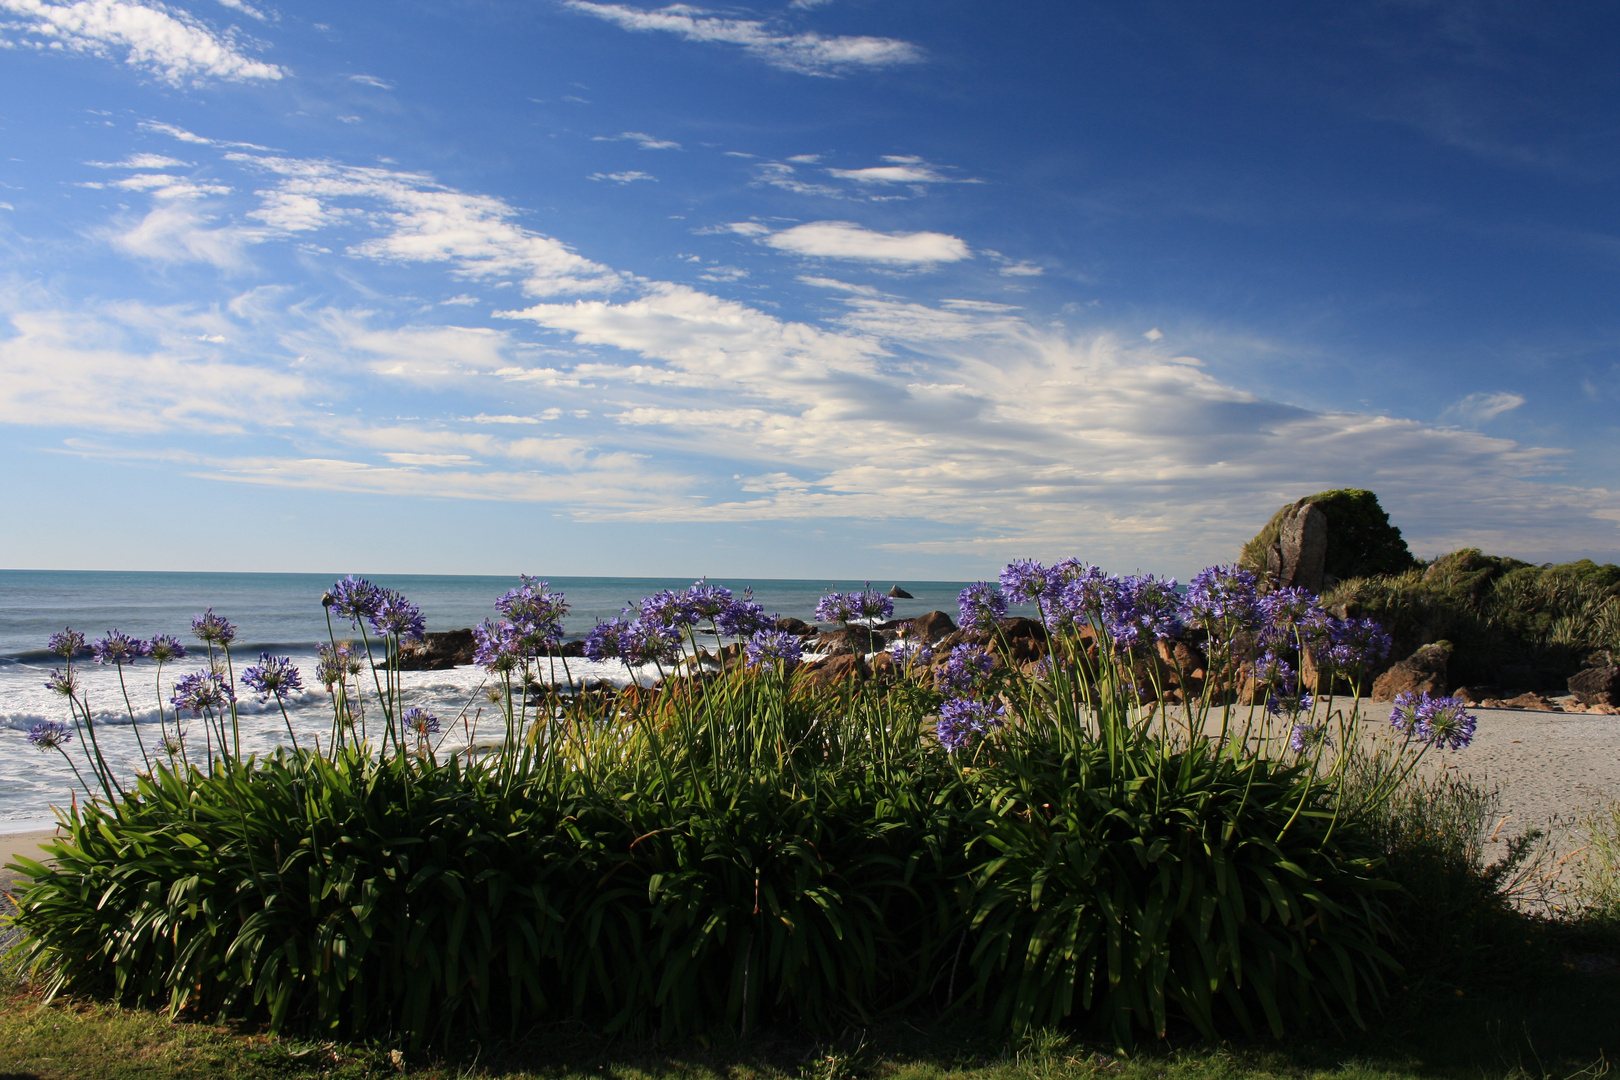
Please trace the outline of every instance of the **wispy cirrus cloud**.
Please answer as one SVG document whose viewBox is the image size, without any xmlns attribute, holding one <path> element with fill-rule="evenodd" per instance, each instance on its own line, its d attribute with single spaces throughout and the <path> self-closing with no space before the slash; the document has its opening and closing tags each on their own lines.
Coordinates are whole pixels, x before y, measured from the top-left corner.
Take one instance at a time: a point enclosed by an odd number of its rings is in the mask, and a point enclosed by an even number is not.
<svg viewBox="0 0 1620 1080">
<path fill-rule="evenodd" d="M 916 156 L 885 155 L 881 158 L 885 165 L 854 169 L 827 168 L 828 175 L 869 185 L 960 183 L 978 183 L 982 181 L 952 177 L 940 172 L 939 168 Z"/>
<path fill-rule="evenodd" d="M 599 3 L 592 0 L 564 0 L 564 6 L 634 31 L 672 33 L 687 40 L 735 45 L 772 66 L 809 75 L 830 76 L 855 68 L 872 68 L 919 62 L 923 55 L 915 45 L 898 39 L 864 36 L 824 36 L 810 31 L 792 32 L 774 30 L 764 21 L 730 18 L 682 3 L 649 10 L 616 3 Z"/>
<path fill-rule="evenodd" d="M 174 85 L 217 79 L 227 81 L 280 80 L 288 73 L 280 66 L 249 57 L 231 34 L 220 35 L 198 19 L 182 11 L 125 0 L 77 0 L 71 3 L 51 3 L 46 0 L 0 0 L 0 9 L 21 19 L 9 28 L 24 35 L 19 43 L 43 48 L 52 47 L 108 59 L 118 59 L 145 70 Z"/>
<path fill-rule="evenodd" d="M 1525 404 L 1526 400 L 1522 395 L 1510 392 L 1480 393 L 1468 394 L 1446 408 L 1441 415 L 1442 421 L 1452 421 L 1471 427 L 1488 422 Z"/>
<path fill-rule="evenodd" d="M 641 181 L 651 181 L 656 182 L 656 177 L 643 171 L 635 170 L 629 170 L 613 173 L 594 173 L 589 175 L 588 179 L 600 181 L 606 180 L 619 185 L 623 185 Z"/>
<path fill-rule="evenodd" d="M 624 132 L 617 136 L 593 136 L 591 141 L 628 141 L 635 142 L 640 149 L 649 150 L 678 150 L 682 148 L 680 143 L 672 140 L 662 139 L 640 132 Z"/>
</svg>

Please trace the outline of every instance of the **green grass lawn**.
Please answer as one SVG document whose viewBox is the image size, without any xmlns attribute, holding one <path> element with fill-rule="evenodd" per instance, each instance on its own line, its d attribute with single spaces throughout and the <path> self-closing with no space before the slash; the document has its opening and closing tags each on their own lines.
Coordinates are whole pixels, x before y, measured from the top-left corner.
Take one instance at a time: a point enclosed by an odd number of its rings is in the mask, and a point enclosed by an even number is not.
<svg viewBox="0 0 1620 1080">
<path fill-rule="evenodd" d="M 140 1080 L 164 1078 L 352 1078 L 406 1075 L 430 1078 L 661 1080 L 667 1078 L 838 1080 L 1018 1080 L 1031 1077 L 1117 1077 L 1121 1080 L 1222 1080 L 1229 1077 L 1448 1078 L 1602 1076 L 1620 1047 L 1620 973 L 1593 975 L 1564 970 L 1478 993 L 1436 986 L 1384 1015 L 1368 1031 L 1339 1034 L 1327 1031 L 1312 1039 L 1211 1046 L 1197 1042 L 1143 1047 L 1130 1057 L 1115 1055 L 1106 1044 L 1039 1036 L 1017 1044 L 972 1036 L 960 1018 L 931 1024 L 918 1019 L 864 1032 L 849 1031 L 828 1042 L 765 1036 L 744 1043 L 659 1046 L 600 1040 L 568 1029 L 536 1032 L 523 1041 L 398 1057 L 389 1047 L 307 1042 L 191 1022 L 171 1022 L 161 1015 L 80 1001 L 43 1005 L 26 991 L 13 990 L 0 1010 L 0 1080 Z"/>
</svg>

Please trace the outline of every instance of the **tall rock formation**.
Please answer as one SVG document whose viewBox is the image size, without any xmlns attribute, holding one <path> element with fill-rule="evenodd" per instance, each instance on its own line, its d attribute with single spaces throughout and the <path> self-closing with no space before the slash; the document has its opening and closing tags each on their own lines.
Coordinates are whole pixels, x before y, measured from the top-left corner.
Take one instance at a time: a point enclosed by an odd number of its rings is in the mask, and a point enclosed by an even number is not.
<svg viewBox="0 0 1620 1080">
<path fill-rule="evenodd" d="M 1261 576 L 1267 588 L 1303 587 L 1317 593 L 1347 578 L 1402 572 L 1416 564 L 1398 528 L 1391 525 L 1374 492 L 1358 489 L 1338 489 L 1309 496 L 1280 508 L 1261 531 L 1244 548 L 1238 563 Z"/>
</svg>

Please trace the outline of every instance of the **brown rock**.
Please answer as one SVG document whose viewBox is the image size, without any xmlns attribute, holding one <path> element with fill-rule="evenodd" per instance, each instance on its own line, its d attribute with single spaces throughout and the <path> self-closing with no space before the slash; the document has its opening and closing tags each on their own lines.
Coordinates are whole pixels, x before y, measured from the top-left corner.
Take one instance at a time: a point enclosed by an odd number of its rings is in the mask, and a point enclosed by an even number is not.
<svg viewBox="0 0 1620 1080">
<path fill-rule="evenodd" d="M 882 633 L 860 625 L 852 625 L 824 633 L 805 643 L 805 651 L 835 655 L 848 654 L 858 650 L 863 654 L 880 651 L 886 647 Z"/>
<path fill-rule="evenodd" d="M 1326 514 L 1313 503 L 1302 500 L 1284 514 L 1277 540 L 1268 551 L 1266 562 L 1267 578 L 1276 588 L 1301 587 L 1317 593 L 1322 590 L 1327 546 L 1328 524 Z"/>
<path fill-rule="evenodd" d="M 913 632 L 920 640 L 931 645 L 940 641 L 948 635 L 956 631 L 957 627 L 953 619 L 943 611 L 936 610 L 909 620 Z"/>
<path fill-rule="evenodd" d="M 812 687 L 825 687 L 841 682 L 869 677 L 871 669 L 864 659 L 851 653 L 825 657 L 801 666 L 799 670 L 799 678 Z"/>
<path fill-rule="evenodd" d="M 1531 692 L 1527 692 L 1516 697 L 1502 701 L 1498 707 L 1513 709 L 1536 711 L 1563 711 L 1542 695 Z"/>
<path fill-rule="evenodd" d="M 1445 693 L 1447 681 L 1447 662 L 1451 647 L 1446 643 L 1437 643 L 1422 646 L 1408 658 L 1397 663 L 1378 677 L 1373 684 L 1371 699 L 1377 701 L 1390 701 L 1403 692 L 1424 693 L 1439 695 Z"/>
<path fill-rule="evenodd" d="M 804 637 L 816 633 L 816 627 L 797 618 L 782 616 L 776 619 L 774 625 L 775 630 Z"/>
<path fill-rule="evenodd" d="M 906 591 L 896 584 L 891 587 L 888 593 L 888 597 L 895 599 L 914 599 L 913 595 Z"/>
<path fill-rule="evenodd" d="M 1568 689 L 1581 703 L 1589 705 L 1620 705 L 1620 667 L 1614 666 L 1589 667 L 1568 679 Z"/>
<path fill-rule="evenodd" d="M 443 670 L 472 663 L 475 646 L 473 631 L 468 629 L 427 633 L 423 642 L 402 645 L 397 659 L 399 670 Z"/>
</svg>

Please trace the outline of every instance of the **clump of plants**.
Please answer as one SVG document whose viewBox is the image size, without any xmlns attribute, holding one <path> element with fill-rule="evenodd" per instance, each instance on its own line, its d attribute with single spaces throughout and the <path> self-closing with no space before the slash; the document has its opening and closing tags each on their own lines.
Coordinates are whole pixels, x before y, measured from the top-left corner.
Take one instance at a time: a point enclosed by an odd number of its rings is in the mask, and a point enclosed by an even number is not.
<svg viewBox="0 0 1620 1080">
<path fill-rule="evenodd" d="M 1571 564 L 1537 566 L 1505 557 L 1484 555 L 1476 549 L 1463 549 L 1401 574 L 1357 578 L 1340 584 L 1322 594 L 1322 604 L 1376 619 L 1391 631 L 1401 655 L 1425 643 L 1444 640 L 1455 645 L 1449 673 L 1457 684 L 1495 684 L 1527 689 L 1554 688 L 1588 661 L 1606 662 L 1620 653 L 1620 566 L 1582 560 Z"/>
<path fill-rule="evenodd" d="M 96 719 L 74 676 L 81 635 L 53 637 L 70 723 L 40 725 L 29 738 L 83 768 L 87 796 L 64 815 L 51 866 L 24 862 L 20 955 L 49 987 L 207 1015 L 263 1018 L 273 1027 L 426 1040 L 561 1020 L 665 1036 L 790 1024 L 823 1031 L 907 1010 L 960 1010 L 1008 1033 L 1081 1025 L 1125 1043 L 1185 1025 L 1210 1037 L 1362 1020 L 1384 1000 L 1393 963 L 1381 819 L 1433 745 L 1466 746 L 1474 721 L 1451 698 L 1400 701 L 1383 754 L 1365 758 L 1355 699 L 1316 701 L 1300 682 L 1301 657 L 1355 689 L 1388 650 L 1388 636 L 1369 620 L 1332 618 L 1302 589 L 1259 595 L 1251 573 L 1212 567 L 1181 592 L 1171 580 L 1114 576 L 1072 559 L 1051 567 L 1023 560 L 961 594 L 963 641 L 936 658 L 932 643 L 903 634 L 840 679 L 828 679 L 751 599 L 705 583 L 656 595 L 589 632 L 586 654 L 658 671 L 658 684 L 609 693 L 549 675 L 568 604 L 544 582 L 524 578 L 477 632 L 479 661 L 498 682 L 499 730 L 482 735 L 403 705 L 395 655 L 424 631 L 422 615 L 405 597 L 349 577 L 322 597 L 333 632 L 314 674 L 333 706 L 329 736 L 259 757 L 242 757 L 235 705 L 239 685 L 278 703 L 304 679 L 288 658 L 265 656 L 235 677 L 230 623 L 208 611 L 193 626 L 209 664 L 174 681 L 158 747 L 134 777 L 115 776 L 97 747 Z M 869 591 L 825 598 L 821 619 L 870 627 L 893 614 L 888 600 Z M 1020 662 L 1008 635 L 1007 602 L 1033 605 L 1046 638 L 1039 662 Z M 97 656 L 122 665 L 156 653 L 151 642 L 100 643 Z M 729 643 L 718 671 L 692 666 L 703 645 Z M 1241 678 L 1256 705 L 1236 706 L 1229 688 Z M 342 622 L 361 642 L 338 642 Z"/>
</svg>

